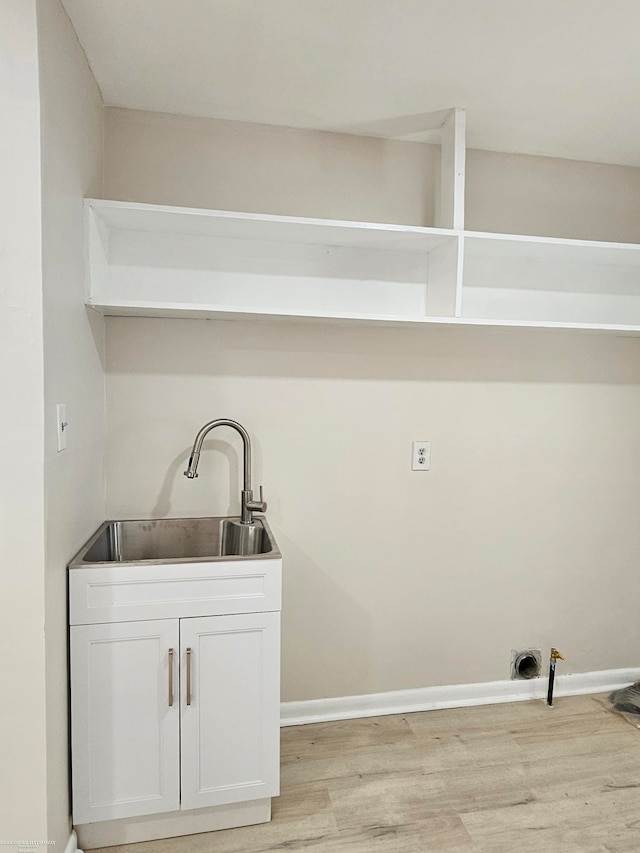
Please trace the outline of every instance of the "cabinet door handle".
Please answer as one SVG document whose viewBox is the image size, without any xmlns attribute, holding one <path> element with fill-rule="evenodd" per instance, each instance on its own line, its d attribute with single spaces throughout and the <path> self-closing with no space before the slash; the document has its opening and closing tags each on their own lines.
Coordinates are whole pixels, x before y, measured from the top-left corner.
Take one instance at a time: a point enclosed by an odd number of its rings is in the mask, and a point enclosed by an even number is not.
<svg viewBox="0 0 640 853">
<path fill-rule="evenodd" d="M 168 678 L 168 703 L 169 707 L 172 707 L 174 702 L 174 649 L 171 647 L 168 651 L 168 665 L 169 669 Z"/>
<path fill-rule="evenodd" d="M 187 706 L 191 706 L 191 648 L 187 648 L 186 653 L 186 702 Z"/>
</svg>

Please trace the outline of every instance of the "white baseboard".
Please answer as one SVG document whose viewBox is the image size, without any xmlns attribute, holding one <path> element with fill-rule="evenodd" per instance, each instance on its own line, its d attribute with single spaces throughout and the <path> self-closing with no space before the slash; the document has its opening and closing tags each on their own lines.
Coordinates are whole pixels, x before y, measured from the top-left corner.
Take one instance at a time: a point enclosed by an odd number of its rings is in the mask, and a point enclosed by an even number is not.
<svg viewBox="0 0 640 853">
<path fill-rule="evenodd" d="M 77 825 L 76 827 L 79 841 L 86 852 L 95 849 L 211 832 L 226 829 L 269 822 L 271 818 L 271 798 L 262 799 L 219 806 L 130 817 Z"/>
<path fill-rule="evenodd" d="M 419 688 L 364 695 L 281 703 L 281 727 L 321 722 L 450 708 L 511 702 L 545 698 L 547 693 L 547 677 L 541 677 L 529 680 L 511 680 Z M 626 686 L 640 679 L 640 668 L 589 672 L 556 676 L 553 696 L 563 696 L 607 692 Z"/>
<path fill-rule="evenodd" d="M 72 830 L 70 836 L 66 845 L 64 853 L 83 853 L 83 851 L 79 850 L 77 843 L 77 836 L 75 830 Z"/>
</svg>

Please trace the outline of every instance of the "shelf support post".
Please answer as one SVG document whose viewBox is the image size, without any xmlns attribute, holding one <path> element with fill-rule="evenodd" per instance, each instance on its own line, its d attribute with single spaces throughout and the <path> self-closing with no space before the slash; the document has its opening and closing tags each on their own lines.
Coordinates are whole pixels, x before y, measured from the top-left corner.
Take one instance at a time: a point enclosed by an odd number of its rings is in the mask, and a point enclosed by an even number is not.
<svg viewBox="0 0 640 853">
<path fill-rule="evenodd" d="M 441 165 L 439 179 L 439 190 L 436 195 L 435 227 L 464 230 L 464 204 L 466 145 L 465 139 L 466 125 L 466 114 L 464 109 L 454 107 L 443 122 L 441 132 Z"/>
</svg>

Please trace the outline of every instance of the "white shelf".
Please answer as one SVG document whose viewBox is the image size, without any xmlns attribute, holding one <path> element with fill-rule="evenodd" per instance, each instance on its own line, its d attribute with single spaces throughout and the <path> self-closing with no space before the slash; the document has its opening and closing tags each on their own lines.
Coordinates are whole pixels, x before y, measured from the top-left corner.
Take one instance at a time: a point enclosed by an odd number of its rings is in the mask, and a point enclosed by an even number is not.
<svg viewBox="0 0 640 853">
<path fill-rule="evenodd" d="M 106 315 L 154 317 L 288 319 L 412 327 L 431 325 L 555 328 L 640 334 L 640 246 L 634 245 L 464 231 L 465 147 L 465 110 L 454 109 L 373 124 L 368 132 L 396 138 L 428 131 L 436 134 L 441 146 L 440 181 L 434 204 L 438 228 L 243 213 L 87 199 L 87 304 Z"/>
<path fill-rule="evenodd" d="M 580 326 L 640 328 L 640 245 L 487 234 L 467 232 L 464 237 L 464 268 L 460 312 L 461 318 L 521 322 L 544 325 L 551 323 L 569 327 Z"/>
<path fill-rule="evenodd" d="M 597 329 L 630 333 L 640 332 L 640 245 L 467 232 L 442 229 L 240 213 L 88 199 L 86 203 L 89 265 L 87 304 L 106 315 L 156 317 L 267 318 L 307 319 L 407 326 L 446 325 L 539 326 L 549 328 Z"/>
<path fill-rule="evenodd" d="M 454 316 L 456 303 L 459 261 L 459 234 L 449 230 L 250 214 L 92 200 L 86 200 L 89 255 L 88 304 L 107 313 L 137 313 L 168 316 L 190 312 L 212 315 L 243 314 L 360 318 Z"/>
<path fill-rule="evenodd" d="M 185 319 L 254 320 L 263 322 L 283 320 L 299 323 L 312 322 L 324 322 L 343 325 L 361 325 L 373 327 L 423 328 L 428 327 L 466 327 L 516 329 L 558 329 L 572 331 L 614 333 L 632 336 L 640 335 L 640 324 L 540 321 L 459 317 L 414 317 L 394 315 L 354 314 L 325 312 L 316 314 L 296 312 L 274 311 L 267 312 L 238 308 L 222 309 L 216 306 L 201 305 L 190 308 L 177 303 L 171 304 L 134 302 L 114 304 L 100 304 L 88 303 L 90 307 L 105 316 Z"/>
<path fill-rule="evenodd" d="M 290 319 L 423 327 L 429 325 L 565 328 L 640 333 L 640 245 L 479 233 L 393 225 L 298 218 L 95 200 L 86 200 L 89 264 L 87 304 L 106 315 L 150 317 Z"/>
</svg>

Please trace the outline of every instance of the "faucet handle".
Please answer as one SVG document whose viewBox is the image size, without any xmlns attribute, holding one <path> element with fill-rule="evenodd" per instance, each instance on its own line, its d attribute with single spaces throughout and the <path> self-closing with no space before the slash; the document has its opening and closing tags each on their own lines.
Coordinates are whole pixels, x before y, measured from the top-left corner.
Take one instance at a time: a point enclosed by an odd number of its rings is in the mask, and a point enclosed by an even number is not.
<svg viewBox="0 0 640 853">
<path fill-rule="evenodd" d="M 250 511 L 255 512 L 259 512 L 264 513 L 267 509 L 267 504 L 263 498 L 263 487 L 261 484 L 259 488 L 260 496 L 260 500 L 258 501 L 252 499 L 246 502 L 246 506 Z"/>
</svg>

